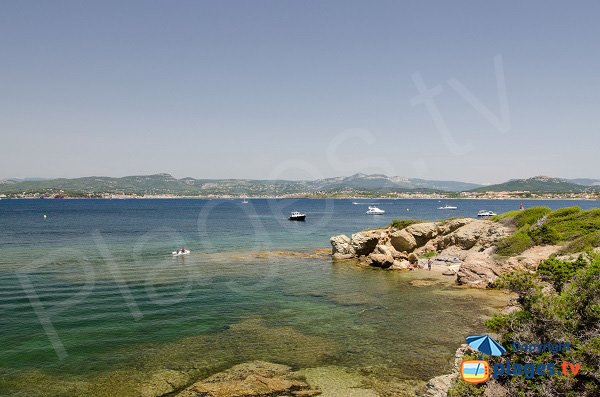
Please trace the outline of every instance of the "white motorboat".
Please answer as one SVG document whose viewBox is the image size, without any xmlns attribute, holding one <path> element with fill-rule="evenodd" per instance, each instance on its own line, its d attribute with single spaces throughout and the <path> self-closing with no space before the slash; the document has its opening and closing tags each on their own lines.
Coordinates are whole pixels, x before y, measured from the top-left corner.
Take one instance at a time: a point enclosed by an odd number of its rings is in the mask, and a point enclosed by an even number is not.
<svg viewBox="0 0 600 397">
<path fill-rule="evenodd" d="M 380 215 L 385 214 L 385 211 L 374 206 L 369 206 L 367 211 L 366 214 L 375 215 Z"/>
<path fill-rule="evenodd" d="M 480 217 L 489 217 L 498 215 L 495 212 L 487 210 L 482 210 L 478 212 L 477 216 Z"/>
<path fill-rule="evenodd" d="M 190 250 L 184 249 L 183 249 L 172 252 L 173 257 L 174 256 L 181 256 L 188 255 L 190 254 Z"/>
<path fill-rule="evenodd" d="M 438 210 L 456 210 L 457 208 L 456 206 L 446 205 L 442 207 L 438 207 Z"/>
<path fill-rule="evenodd" d="M 294 221 L 305 221 L 306 215 L 297 211 L 293 211 L 290 215 L 288 219 Z"/>
<path fill-rule="evenodd" d="M 242 204 L 248 204 L 248 201 L 245 197 L 242 202 Z"/>
</svg>

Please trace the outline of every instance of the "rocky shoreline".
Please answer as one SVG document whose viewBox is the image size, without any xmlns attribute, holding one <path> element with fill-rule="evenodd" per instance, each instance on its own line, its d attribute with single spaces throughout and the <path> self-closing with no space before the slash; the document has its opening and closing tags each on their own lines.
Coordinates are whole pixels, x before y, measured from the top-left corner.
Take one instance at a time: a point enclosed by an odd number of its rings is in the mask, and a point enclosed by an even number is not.
<svg viewBox="0 0 600 397">
<path fill-rule="evenodd" d="M 512 224 L 478 219 L 462 218 L 436 222 L 424 222 L 414 223 L 402 228 L 388 227 L 383 229 L 369 230 L 356 233 L 351 236 L 341 235 L 331 237 L 332 259 L 337 262 L 346 261 L 362 266 L 384 269 L 390 271 L 403 271 L 427 268 L 431 264 L 431 269 L 439 271 L 446 275 L 455 277 L 456 284 L 476 288 L 489 288 L 501 274 L 524 269 L 535 270 L 540 262 L 557 253 L 562 247 L 557 245 L 535 246 L 514 257 L 501 257 L 496 255 L 497 243 L 502 239 L 511 235 L 516 230 Z M 463 356 L 474 352 L 466 345 L 462 345 L 456 350 L 452 372 L 429 379 L 421 396 L 426 397 L 446 397 L 453 382 L 459 377 L 459 366 Z M 511 308 L 511 303 L 507 302 L 505 310 Z"/>
<path fill-rule="evenodd" d="M 391 270 L 411 270 L 428 267 L 430 260 L 433 269 L 450 276 L 456 276 L 456 284 L 479 288 L 488 288 L 501 274 L 520 269 L 533 269 L 542 261 L 559 250 L 559 246 L 536 246 L 515 257 L 501 258 L 495 254 L 497 242 L 515 232 L 513 227 L 509 224 L 487 220 L 467 218 L 459 218 L 436 222 L 424 222 L 414 223 L 400 229 L 391 226 L 384 229 L 369 230 L 356 233 L 351 236 L 341 235 L 331 237 L 332 257 L 334 261 L 352 261 L 358 265 Z"/>
</svg>

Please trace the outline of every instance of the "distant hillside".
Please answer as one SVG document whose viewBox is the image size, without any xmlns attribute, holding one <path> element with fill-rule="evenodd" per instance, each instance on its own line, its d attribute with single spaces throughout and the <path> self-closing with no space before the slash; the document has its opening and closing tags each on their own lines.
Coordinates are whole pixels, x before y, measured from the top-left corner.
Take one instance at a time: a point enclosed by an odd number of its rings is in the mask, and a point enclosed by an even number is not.
<svg viewBox="0 0 600 397">
<path fill-rule="evenodd" d="M 566 181 L 573 183 L 586 186 L 600 186 L 600 180 L 598 179 L 583 178 L 579 178 L 577 179 L 569 179 Z"/>
<path fill-rule="evenodd" d="M 315 184 L 320 185 L 323 190 L 355 188 L 370 190 L 419 191 L 439 191 L 458 192 L 472 189 L 481 186 L 477 184 L 454 181 L 440 181 L 411 178 L 407 178 L 396 176 L 391 177 L 381 174 L 365 174 L 360 173 L 347 177 L 331 178 L 314 181 Z"/>
<path fill-rule="evenodd" d="M 294 194 L 315 194 L 319 193 L 330 194 L 341 192 L 347 193 L 358 192 L 413 192 L 460 191 L 480 185 L 450 181 L 431 181 L 398 177 L 388 177 L 384 175 L 375 175 L 357 174 L 347 177 L 330 178 L 311 181 L 220 179 L 216 180 L 187 178 L 177 179 L 168 174 L 154 174 L 156 175 L 132 176 L 119 178 L 105 177 L 95 177 L 24 180 L 11 179 L 0 181 L 0 194 L 40 194 L 44 195 L 61 194 L 72 196 L 100 195 L 104 193 L 115 194 L 159 195 L 164 194 L 193 196 L 202 195 L 245 196 L 260 196 Z"/>
<path fill-rule="evenodd" d="M 309 181 L 223 179 L 219 180 L 187 178 L 178 179 L 168 174 L 129 176 L 120 178 L 106 177 L 88 177 L 68 179 L 12 179 L 0 181 L 0 195 L 31 195 L 99 196 L 105 194 L 144 195 L 207 196 L 267 196 L 304 195 L 336 197 L 345 196 L 368 196 L 391 193 L 496 192 L 504 191 L 509 192 L 556 193 L 582 193 L 594 191 L 600 192 L 600 185 L 592 185 L 598 180 L 586 179 L 565 180 L 547 177 L 538 177 L 512 180 L 501 184 L 485 186 L 465 182 L 428 180 L 415 178 L 391 177 L 380 174 L 359 174 L 351 176 L 321 179 Z"/>
<path fill-rule="evenodd" d="M 526 191 L 534 193 L 582 193 L 595 190 L 595 188 L 581 184 L 574 183 L 570 181 L 562 179 L 543 176 L 532 177 L 534 178 L 522 179 L 515 179 L 499 184 L 480 187 L 470 191 L 479 192 L 518 192 Z"/>
</svg>

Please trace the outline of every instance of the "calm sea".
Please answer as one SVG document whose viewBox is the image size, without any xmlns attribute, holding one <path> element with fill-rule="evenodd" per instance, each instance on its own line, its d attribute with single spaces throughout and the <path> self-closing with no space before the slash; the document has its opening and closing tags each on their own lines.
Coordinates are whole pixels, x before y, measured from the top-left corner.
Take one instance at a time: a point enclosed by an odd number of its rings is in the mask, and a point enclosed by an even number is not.
<svg viewBox="0 0 600 397">
<path fill-rule="evenodd" d="M 201 377 L 241 362 L 259 359 L 291 365 L 295 368 L 336 366 L 359 369 L 386 382 L 411 379 L 423 380 L 444 372 L 454 351 L 466 335 L 483 330 L 482 320 L 506 299 L 497 293 L 457 289 L 450 280 L 432 276 L 431 285 L 413 286 L 414 274 L 366 270 L 346 264 L 335 264 L 314 250 L 328 246 L 332 235 L 385 226 L 395 218 L 439 219 L 454 216 L 473 216 L 482 208 L 499 213 L 519 208 L 519 201 L 448 200 L 283 200 L 250 199 L 248 205 L 236 200 L 0 200 L 0 395 L 135 395 L 151 374 L 166 368 Z M 526 206 L 545 205 L 554 208 L 576 205 L 589 209 L 600 203 L 592 201 L 525 201 Z M 307 213 L 307 222 L 289 222 L 286 217 L 293 209 Z M 381 216 L 366 216 L 367 205 L 376 205 L 387 212 Z M 192 251 L 190 256 L 173 258 L 171 252 L 184 246 Z M 454 212 L 436 209 L 446 204 L 459 206 Z"/>
</svg>

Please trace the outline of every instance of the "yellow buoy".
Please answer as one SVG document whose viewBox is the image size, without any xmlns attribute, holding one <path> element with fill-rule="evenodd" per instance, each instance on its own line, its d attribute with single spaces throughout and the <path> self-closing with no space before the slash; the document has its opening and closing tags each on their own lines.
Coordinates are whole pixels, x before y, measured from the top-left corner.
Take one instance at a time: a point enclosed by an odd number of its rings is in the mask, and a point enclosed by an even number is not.
<svg viewBox="0 0 600 397">
<path fill-rule="evenodd" d="M 44 219 L 47 219 L 47 215 L 45 213 L 43 216 Z"/>
</svg>

